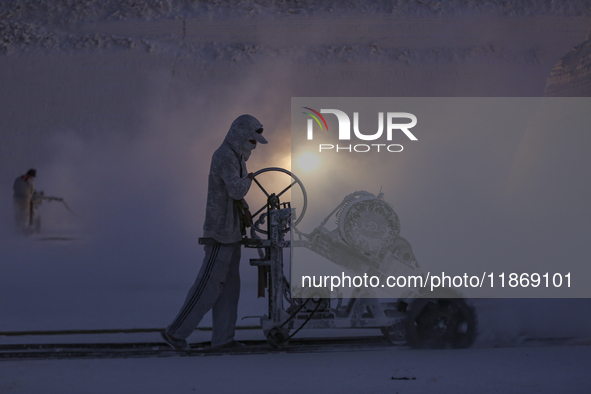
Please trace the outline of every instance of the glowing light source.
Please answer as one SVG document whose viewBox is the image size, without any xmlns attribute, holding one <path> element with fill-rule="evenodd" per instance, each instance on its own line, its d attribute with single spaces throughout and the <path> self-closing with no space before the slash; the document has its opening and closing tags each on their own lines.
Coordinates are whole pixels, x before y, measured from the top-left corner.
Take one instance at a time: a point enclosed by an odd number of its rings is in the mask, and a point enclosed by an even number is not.
<svg viewBox="0 0 591 394">
<path fill-rule="evenodd" d="M 306 171 L 311 171 L 317 168 L 319 164 L 319 160 L 318 156 L 313 153 L 309 152 L 303 154 L 298 158 L 297 163 L 298 167 Z"/>
</svg>

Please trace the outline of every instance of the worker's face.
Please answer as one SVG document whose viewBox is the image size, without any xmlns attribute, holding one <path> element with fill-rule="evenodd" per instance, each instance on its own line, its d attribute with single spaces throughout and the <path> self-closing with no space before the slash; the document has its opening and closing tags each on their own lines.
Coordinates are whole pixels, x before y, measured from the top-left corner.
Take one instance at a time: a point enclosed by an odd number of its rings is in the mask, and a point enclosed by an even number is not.
<svg viewBox="0 0 591 394">
<path fill-rule="evenodd" d="M 243 158 L 244 156 L 245 161 L 247 161 L 251 154 L 252 150 L 254 150 L 255 149 L 257 144 L 256 140 L 250 139 L 245 142 L 242 148 Z"/>
</svg>

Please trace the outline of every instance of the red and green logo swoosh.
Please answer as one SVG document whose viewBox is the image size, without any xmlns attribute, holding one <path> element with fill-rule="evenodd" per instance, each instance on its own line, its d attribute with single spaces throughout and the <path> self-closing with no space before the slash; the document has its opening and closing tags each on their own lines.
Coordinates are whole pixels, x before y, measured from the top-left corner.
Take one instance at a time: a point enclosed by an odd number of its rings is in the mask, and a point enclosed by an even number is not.
<svg viewBox="0 0 591 394">
<path fill-rule="evenodd" d="M 308 107 L 301 107 L 314 113 L 304 112 L 303 113 L 310 116 L 318 123 L 321 128 L 322 131 L 323 129 L 322 123 L 319 120 L 321 119 L 328 132 L 328 127 L 326 122 L 323 116 L 317 111 Z"/>
</svg>

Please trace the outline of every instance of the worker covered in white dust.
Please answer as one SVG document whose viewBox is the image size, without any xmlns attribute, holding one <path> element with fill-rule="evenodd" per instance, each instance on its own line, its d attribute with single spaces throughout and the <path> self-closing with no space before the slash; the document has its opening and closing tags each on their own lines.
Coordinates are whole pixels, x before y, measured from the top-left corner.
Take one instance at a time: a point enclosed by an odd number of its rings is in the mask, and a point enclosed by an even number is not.
<svg viewBox="0 0 591 394">
<path fill-rule="evenodd" d="M 33 208 L 32 204 L 35 192 L 34 178 L 36 177 L 36 169 L 29 169 L 27 173 L 16 178 L 13 185 L 14 194 L 13 195 L 15 219 L 15 225 L 17 232 L 24 234 L 28 234 L 32 228 Z"/>
<path fill-rule="evenodd" d="M 266 144 L 267 140 L 262 136 L 263 128 L 261 123 L 252 115 L 243 115 L 234 120 L 222 144 L 213 154 L 209 175 L 206 214 L 204 226 L 205 250 L 205 257 L 198 275 L 175 319 L 162 334 L 163 339 L 176 350 L 188 349 L 186 339 L 194 330 L 208 311 L 212 310 L 213 324 L 212 347 L 226 347 L 241 346 L 234 339 L 240 288 L 239 265 L 241 253 L 242 228 L 252 225 L 251 215 L 244 198 L 250 188 L 254 175 L 247 172 L 246 163 L 257 143 Z"/>
</svg>

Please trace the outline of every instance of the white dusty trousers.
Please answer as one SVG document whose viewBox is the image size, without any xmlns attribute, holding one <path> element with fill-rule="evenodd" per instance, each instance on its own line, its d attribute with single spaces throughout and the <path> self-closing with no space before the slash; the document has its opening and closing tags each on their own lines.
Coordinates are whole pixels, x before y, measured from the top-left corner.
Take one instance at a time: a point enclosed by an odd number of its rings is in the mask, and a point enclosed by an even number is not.
<svg viewBox="0 0 591 394">
<path fill-rule="evenodd" d="M 21 233 L 25 233 L 29 227 L 30 223 L 30 202 L 26 200 L 16 199 L 15 197 L 14 201 L 15 225 L 16 230 Z"/>
<path fill-rule="evenodd" d="M 231 342 L 234 338 L 240 287 L 239 265 L 241 254 L 241 243 L 219 244 L 205 245 L 205 258 L 195 282 L 191 288 L 181 309 L 171 325 L 167 327 L 166 332 L 176 338 L 186 339 L 194 330 L 208 311 L 212 310 L 213 323 L 212 338 L 212 346 L 219 346 Z"/>
</svg>

